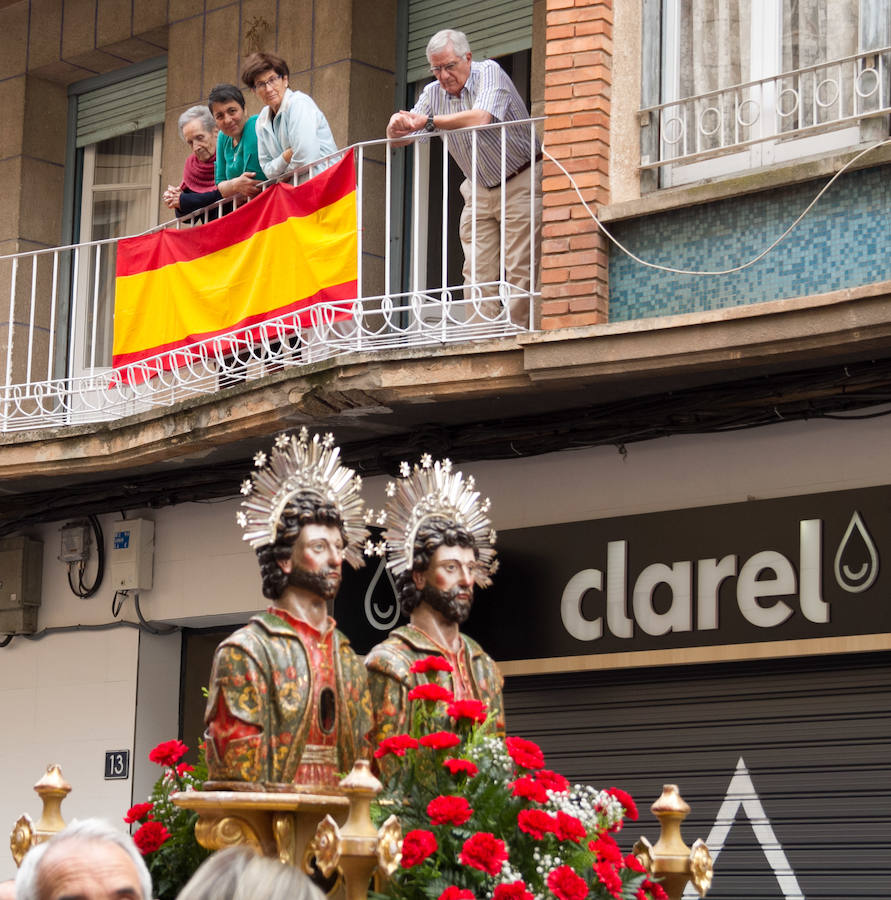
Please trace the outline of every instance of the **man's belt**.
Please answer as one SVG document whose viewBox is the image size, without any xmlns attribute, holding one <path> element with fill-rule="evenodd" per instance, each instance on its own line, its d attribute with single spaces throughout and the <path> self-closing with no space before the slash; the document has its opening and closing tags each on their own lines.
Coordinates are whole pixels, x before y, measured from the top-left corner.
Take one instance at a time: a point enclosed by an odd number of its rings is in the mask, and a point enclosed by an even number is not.
<svg viewBox="0 0 891 900">
<path fill-rule="evenodd" d="M 512 173 L 506 176 L 504 180 L 505 184 L 522 173 L 528 171 L 533 162 L 537 163 L 542 160 L 543 156 L 541 150 L 534 158 L 533 160 L 527 160 Z M 494 189 L 500 186 L 500 182 L 487 187 L 489 190 Z"/>
</svg>

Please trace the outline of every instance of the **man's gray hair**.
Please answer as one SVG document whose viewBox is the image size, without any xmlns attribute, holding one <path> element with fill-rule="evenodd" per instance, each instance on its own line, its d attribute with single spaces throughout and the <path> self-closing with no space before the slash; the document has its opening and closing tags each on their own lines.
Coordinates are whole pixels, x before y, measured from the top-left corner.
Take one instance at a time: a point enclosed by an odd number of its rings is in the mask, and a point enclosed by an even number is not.
<svg viewBox="0 0 891 900">
<path fill-rule="evenodd" d="M 433 54 L 441 52 L 450 46 L 458 57 L 463 58 L 471 51 L 467 37 L 463 32 L 451 29 L 444 29 L 433 35 L 428 42 L 426 49 L 426 55 L 429 62 Z"/>
<path fill-rule="evenodd" d="M 66 828 L 54 835 L 47 841 L 38 845 L 27 852 L 18 871 L 15 882 L 16 900 L 40 900 L 40 871 L 42 862 L 49 851 L 67 843 L 76 844 L 112 844 L 122 849 L 130 858 L 138 873 L 142 896 L 142 900 L 152 900 L 152 883 L 150 874 L 140 853 L 130 836 L 116 828 L 106 821 L 98 818 L 91 818 L 80 820 L 74 820 Z"/>
<path fill-rule="evenodd" d="M 191 107 L 181 114 L 178 120 L 178 127 L 180 136 L 184 138 L 183 131 L 185 125 L 189 122 L 196 119 L 200 119 L 204 129 L 211 133 L 217 128 L 212 114 L 207 105 L 196 105 Z"/>
</svg>

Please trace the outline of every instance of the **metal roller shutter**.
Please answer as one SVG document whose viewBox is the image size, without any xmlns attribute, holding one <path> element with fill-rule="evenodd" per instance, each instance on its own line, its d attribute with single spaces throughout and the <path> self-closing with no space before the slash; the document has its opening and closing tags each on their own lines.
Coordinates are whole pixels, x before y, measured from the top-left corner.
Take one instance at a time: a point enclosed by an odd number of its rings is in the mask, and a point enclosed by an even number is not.
<svg viewBox="0 0 891 900">
<path fill-rule="evenodd" d="M 467 35 L 475 59 L 491 58 L 530 48 L 532 44 L 532 0 L 453 0 L 446 2 L 439 0 L 409 0 L 408 13 L 408 30 L 407 83 L 430 78 L 429 67 L 425 52 L 427 42 L 439 30 L 450 28 L 462 31 Z"/>
<path fill-rule="evenodd" d="M 77 99 L 77 123 L 76 146 L 81 147 L 163 122 L 166 108 L 167 69 L 163 67 L 131 78 L 103 86 L 79 95 Z"/>
<path fill-rule="evenodd" d="M 643 833 L 655 841 L 659 829 L 648 809 L 666 783 L 677 783 L 693 811 L 684 826 L 685 840 L 708 839 L 721 813 L 726 833 L 709 900 L 888 898 L 891 881 L 891 653 L 688 667 L 509 678 L 505 693 L 508 732 L 540 742 L 549 766 L 574 780 L 602 787 L 619 786 L 633 794 L 641 809 L 641 821 L 629 824 L 619 837 L 625 850 Z"/>
</svg>

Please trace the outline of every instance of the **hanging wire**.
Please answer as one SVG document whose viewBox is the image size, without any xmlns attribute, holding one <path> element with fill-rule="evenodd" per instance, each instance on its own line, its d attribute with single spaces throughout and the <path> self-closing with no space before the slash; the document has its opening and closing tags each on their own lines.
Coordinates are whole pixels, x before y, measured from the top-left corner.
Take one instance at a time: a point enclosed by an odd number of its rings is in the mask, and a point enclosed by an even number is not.
<svg viewBox="0 0 891 900">
<path fill-rule="evenodd" d="M 752 259 L 739 265 L 726 269 L 709 271 L 703 270 L 682 269 L 650 262 L 639 257 L 618 240 L 600 220 L 585 200 L 578 185 L 573 177 L 558 160 L 553 157 L 547 150 L 543 150 L 543 155 L 558 167 L 571 183 L 582 205 L 605 236 L 620 250 L 640 265 L 657 270 L 676 274 L 698 276 L 715 276 L 726 275 L 741 271 L 757 263 L 783 242 L 810 212 L 832 185 L 843 173 L 864 156 L 878 148 L 891 143 L 890 137 L 869 146 L 855 155 L 836 172 L 803 211 L 779 237 Z"/>
</svg>

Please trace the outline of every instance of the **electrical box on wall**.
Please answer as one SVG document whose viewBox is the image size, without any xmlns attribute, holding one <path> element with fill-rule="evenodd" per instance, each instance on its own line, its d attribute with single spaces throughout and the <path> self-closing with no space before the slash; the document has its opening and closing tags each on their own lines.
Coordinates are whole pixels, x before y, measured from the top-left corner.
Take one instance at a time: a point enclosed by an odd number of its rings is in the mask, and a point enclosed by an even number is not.
<svg viewBox="0 0 891 900">
<path fill-rule="evenodd" d="M 26 537 L 0 538 L 0 634 L 33 634 L 37 629 L 38 609 L 41 603 L 43 542 Z"/>
<path fill-rule="evenodd" d="M 115 590 L 148 590 L 152 588 L 153 576 L 154 521 L 142 519 L 133 519 L 114 522 L 113 527 L 110 557 L 111 584 Z"/>
</svg>

